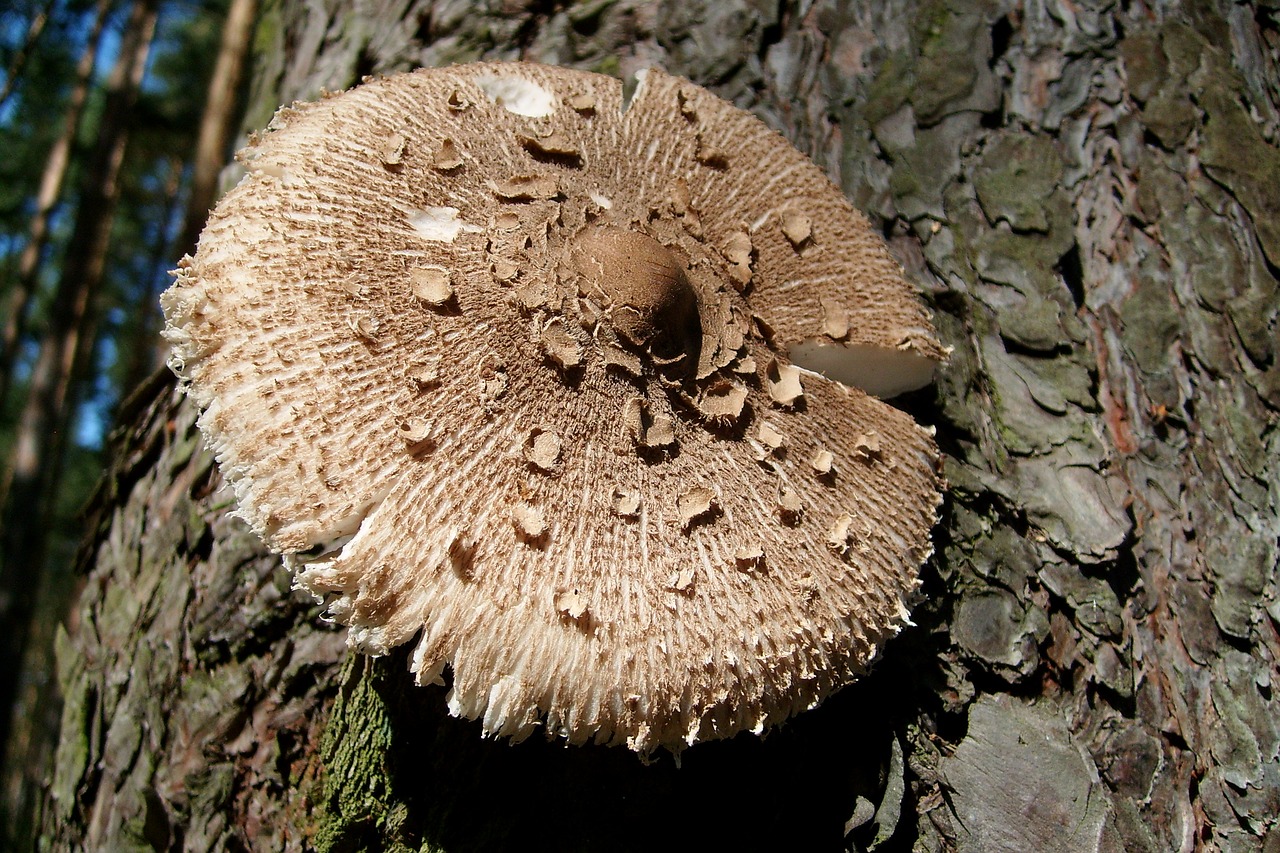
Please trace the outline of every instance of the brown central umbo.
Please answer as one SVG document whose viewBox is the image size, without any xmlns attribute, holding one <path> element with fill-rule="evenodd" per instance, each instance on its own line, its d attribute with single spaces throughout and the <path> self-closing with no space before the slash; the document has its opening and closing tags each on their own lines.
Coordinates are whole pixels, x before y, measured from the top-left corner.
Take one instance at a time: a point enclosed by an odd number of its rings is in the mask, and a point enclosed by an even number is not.
<svg viewBox="0 0 1280 853">
<path fill-rule="evenodd" d="M 651 236 L 625 227 L 607 224 L 587 226 L 572 239 L 566 255 L 567 265 L 577 276 L 580 294 L 600 301 L 615 332 L 625 341 L 661 359 L 675 358 L 687 351 L 691 342 L 696 340 L 699 327 L 697 298 L 686 274 L 687 264 L 679 252 L 664 245 Z"/>
</svg>

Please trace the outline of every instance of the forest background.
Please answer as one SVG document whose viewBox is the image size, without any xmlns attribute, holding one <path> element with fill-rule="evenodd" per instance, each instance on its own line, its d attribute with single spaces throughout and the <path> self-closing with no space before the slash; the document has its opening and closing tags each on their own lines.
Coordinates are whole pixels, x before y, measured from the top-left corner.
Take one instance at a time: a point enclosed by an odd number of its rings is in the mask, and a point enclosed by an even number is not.
<svg viewBox="0 0 1280 853">
<path fill-rule="evenodd" d="M 83 512 L 105 469 L 107 437 L 128 394 L 156 377 L 164 362 L 158 298 L 178 257 L 191 250 L 216 193 L 218 173 L 227 161 L 244 99 L 241 81 L 256 12 L 256 0 L 17 0 L 0 8 L 0 320 L 0 622 L 7 627 L 0 645 L 0 742 L 3 746 L 3 812 L 16 835 L 26 835 L 32 796 L 56 733 L 59 702 L 54 680 L 53 643 L 57 627 L 65 622 L 77 589 L 76 552 L 84 536 Z"/>
</svg>

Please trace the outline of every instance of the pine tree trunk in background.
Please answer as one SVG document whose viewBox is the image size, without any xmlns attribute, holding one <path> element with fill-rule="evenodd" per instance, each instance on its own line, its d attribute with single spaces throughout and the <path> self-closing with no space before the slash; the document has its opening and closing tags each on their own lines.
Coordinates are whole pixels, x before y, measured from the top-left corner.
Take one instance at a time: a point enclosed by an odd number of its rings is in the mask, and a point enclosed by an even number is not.
<svg viewBox="0 0 1280 853">
<path fill-rule="evenodd" d="M 175 154 L 169 160 L 164 193 L 164 227 L 156 229 L 154 244 L 148 250 L 149 261 L 144 268 L 151 270 L 166 270 L 165 276 L 155 275 L 149 286 L 139 288 L 137 301 L 128 307 L 133 319 L 119 357 L 124 366 L 120 387 L 131 390 L 143 384 L 150 375 L 162 367 L 167 357 L 167 348 L 160 335 L 163 319 L 158 300 L 159 292 L 169 284 L 167 270 L 172 268 L 181 236 L 175 236 L 184 214 L 183 175 L 186 165 L 183 158 Z"/>
<path fill-rule="evenodd" d="M 217 195 L 219 176 L 231 153 L 229 149 L 235 132 L 242 92 L 242 82 L 249 53 L 257 6 L 256 0 L 232 0 L 224 20 L 219 48 L 207 89 L 194 151 L 191 155 L 192 173 L 176 236 L 170 226 L 158 230 L 157 251 L 162 252 L 148 269 L 171 269 L 177 258 L 195 251 L 197 239 Z M 167 346 L 158 334 L 163 322 L 158 303 L 159 291 L 142 290 L 142 302 L 134 308 L 130 345 L 125 350 L 122 388 L 133 389 L 167 360 Z M 171 204 L 181 201 L 183 160 L 174 157 L 165 196 Z M 172 216 L 166 216 L 165 223 L 173 222 Z"/>
<path fill-rule="evenodd" d="M 47 25 L 50 11 L 53 7 L 53 0 L 45 0 L 41 6 L 33 8 L 25 36 L 21 45 L 15 52 L 5 70 L 4 82 L 0 89 L 0 109 L 4 106 L 16 88 L 17 82 L 21 78 L 29 60 Z"/>
<path fill-rule="evenodd" d="M 1274 10 L 1193 0 L 1164 6 L 919 0 L 898 3 L 604 2 L 586 5 L 414 3 L 374 7 L 336 2 L 267 8 L 249 122 L 261 127 L 273 105 L 353 84 L 360 75 L 477 58 L 529 58 L 624 74 L 655 61 L 755 111 L 809 152 L 886 231 L 911 277 L 925 289 L 953 358 L 934 388 L 901 402 L 922 421 L 937 424 L 950 490 L 914 627 L 892 642 L 871 675 L 761 740 L 747 735 L 645 767 L 623 750 L 482 741 L 477 724 L 445 717 L 443 690 L 411 688 L 403 652 L 378 660 L 344 655 L 341 635 L 289 591 L 289 578 L 228 513 L 232 503 L 171 384 L 158 381 L 141 398 L 100 497 L 83 598 L 58 644 L 64 721 L 42 820 L 50 849 L 151 844 L 156 849 L 682 849 L 1071 850 L 1276 850 L 1280 845 L 1280 728 L 1277 543 L 1280 532 L 1280 369 L 1276 349 L 1280 253 L 1277 32 Z"/>
<path fill-rule="evenodd" d="M 183 253 L 194 252 L 197 239 L 217 195 L 218 176 L 227 160 L 228 148 L 234 132 L 241 85 L 250 46 L 257 5 L 256 0 L 232 0 L 223 25 L 221 42 L 206 97 L 193 162 L 193 172 L 187 210 L 178 244 Z"/>
<path fill-rule="evenodd" d="M 99 0 L 91 30 L 76 69 L 76 77 L 68 97 L 62 131 L 50 150 L 41 178 L 30 223 L 28 240 L 19 257 L 17 274 L 8 295 L 0 341 L 0 406 L 6 401 L 14 379 L 13 372 L 25 326 L 25 321 L 38 279 L 41 256 L 48 241 L 50 218 L 61 197 L 74 143 L 80 128 L 80 123 L 91 85 L 101 33 L 111 6 L 111 0 Z"/>
</svg>

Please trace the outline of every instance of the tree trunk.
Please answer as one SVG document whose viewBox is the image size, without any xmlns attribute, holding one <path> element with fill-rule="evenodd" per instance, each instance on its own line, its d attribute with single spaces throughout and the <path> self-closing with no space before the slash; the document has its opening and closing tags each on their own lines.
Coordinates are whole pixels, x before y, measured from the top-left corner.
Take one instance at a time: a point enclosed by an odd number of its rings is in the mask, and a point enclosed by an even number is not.
<svg viewBox="0 0 1280 853">
<path fill-rule="evenodd" d="M 26 33 L 22 43 L 13 54 L 5 71 L 4 81 L 0 88 L 0 109 L 4 106 L 17 87 L 17 82 L 22 76 L 34 50 L 45 30 L 53 5 L 53 0 L 43 0 L 40 5 L 32 7 Z"/>
<path fill-rule="evenodd" d="M 240 86 L 249 52 L 257 4 L 256 0 L 232 0 L 223 24 L 222 37 L 206 97 L 193 160 L 193 172 L 185 219 L 178 244 L 184 253 L 194 252 L 197 239 L 216 197 L 218 175 L 226 161 L 237 115 L 236 107 L 241 93 Z"/>
<path fill-rule="evenodd" d="M 179 253 L 180 228 L 184 218 L 183 180 L 187 161 L 176 154 L 168 158 L 165 177 L 163 227 L 156 229 L 154 243 L 146 249 L 148 260 L 144 268 L 153 272 L 126 309 L 132 317 L 126 334 L 120 336 L 121 361 L 124 365 L 120 387 L 129 390 L 142 385 L 151 374 L 164 365 L 167 357 L 167 348 L 159 333 L 164 321 L 158 302 L 159 292 L 167 286 L 169 276 L 167 272 L 174 256 Z"/>
<path fill-rule="evenodd" d="M 1280 364 L 1276 361 L 1280 255 L 1277 33 L 1273 11 L 1243 5 L 910 0 L 900 3 L 607 2 L 570 6 L 492 2 L 482 11 L 444 2 L 371 7 L 335 3 L 270 6 L 262 30 L 275 40 L 258 59 L 252 122 L 262 124 L 266 106 L 353 84 L 362 74 L 475 58 L 528 58 L 620 73 L 657 62 L 753 110 L 811 154 L 886 231 L 898 256 L 934 306 L 941 338 L 955 349 L 934 388 L 898 402 L 938 429 L 950 487 L 914 626 L 890 643 L 871 675 L 762 739 L 747 734 L 644 767 L 624 750 L 482 740 L 479 724 L 446 717 L 442 689 L 410 687 L 403 652 L 379 660 L 344 655 L 341 636 L 289 591 L 289 578 L 228 513 L 232 503 L 194 429 L 192 408 L 160 380 L 142 395 L 100 496 L 83 598 L 58 646 L 64 722 L 43 821 L 52 850 L 126 843 L 188 849 L 392 850 L 738 848 L 921 850 L 1275 850 L 1280 843 L 1277 538 L 1280 533 Z"/>
</svg>

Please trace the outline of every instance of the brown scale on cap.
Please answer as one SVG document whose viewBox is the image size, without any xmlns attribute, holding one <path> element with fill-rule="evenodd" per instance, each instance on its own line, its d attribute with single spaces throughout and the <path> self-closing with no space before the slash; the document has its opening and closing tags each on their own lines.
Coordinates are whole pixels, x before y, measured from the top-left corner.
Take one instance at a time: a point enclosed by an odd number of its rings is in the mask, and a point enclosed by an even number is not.
<svg viewBox="0 0 1280 853">
<path fill-rule="evenodd" d="M 433 684 L 451 669 L 450 711 L 483 721 L 487 731 L 520 740 L 539 728 L 573 742 L 623 743 L 642 754 L 763 728 L 811 706 L 858 675 L 906 620 L 939 498 L 936 451 L 929 433 L 899 411 L 849 384 L 885 393 L 925 383 L 943 353 L 914 292 L 876 234 L 818 169 L 756 119 L 689 83 L 650 69 L 624 111 L 620 80 L 530 64 L 473 64 L 373 81 L 342 95 L 283 110 L 242 159 L 250 173 L 215 210 L 197 249 L 163 298 L 175 368 L 203 412 L 199 423 L 236 492 L 241 515 L 296 573 L 297 585 L 327 600 L 355 648 L 377 654 L 412 640 L 415 679 Z"/>
</svg>

